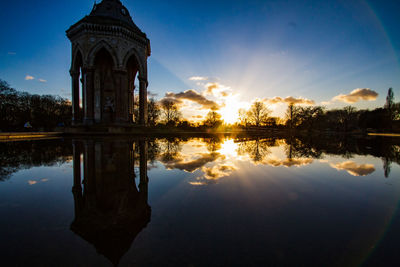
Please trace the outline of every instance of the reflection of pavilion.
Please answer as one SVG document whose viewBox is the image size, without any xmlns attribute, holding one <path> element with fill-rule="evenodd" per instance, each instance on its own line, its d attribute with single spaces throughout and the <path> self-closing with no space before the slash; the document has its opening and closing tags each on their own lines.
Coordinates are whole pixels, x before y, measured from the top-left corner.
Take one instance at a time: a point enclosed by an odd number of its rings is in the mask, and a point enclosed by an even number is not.
<svg viewBox="0 0 400 267">
<path fill-rule="evenodd" d="M 120 141 L 111 141 L 82 140 L 73 142 L 74 176 L 73 192 L 75 205 L 75 218 L 71 225 L 71 230 L 96 247 L 96 251 L 110 260 L 114 265 L 118 265 L 121 258 L 129 249 L 135 238 L 146 226 L 150 222 L 151 214 L 151 209 L 147 202 L 148 196 L 147 155 L 147 141 L 136 142 Z M 135 149 L 139 145 L 140 157 L 140 185 L 136 187 L 134 167 Z M 83 182 L 81 178 L 81 157 L 83 153 Z"/>
</svg>

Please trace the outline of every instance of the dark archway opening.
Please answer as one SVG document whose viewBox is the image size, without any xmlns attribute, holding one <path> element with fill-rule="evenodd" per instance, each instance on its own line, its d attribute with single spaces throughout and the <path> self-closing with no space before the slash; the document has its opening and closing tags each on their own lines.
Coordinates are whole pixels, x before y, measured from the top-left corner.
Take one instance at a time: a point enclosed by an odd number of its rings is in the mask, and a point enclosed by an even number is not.
<svg viewBox="0 0 400 267">
<path fill-rule="evenodd" d="M 104 47 L 95 55 L 94 66 L 94 118 L 96 123 L 111 123 L 115 122 L 116 118 L 116 100 L 115 83 L 113 71 L 114 66 L 114 62 L 112 56 Z"/>
</svg>

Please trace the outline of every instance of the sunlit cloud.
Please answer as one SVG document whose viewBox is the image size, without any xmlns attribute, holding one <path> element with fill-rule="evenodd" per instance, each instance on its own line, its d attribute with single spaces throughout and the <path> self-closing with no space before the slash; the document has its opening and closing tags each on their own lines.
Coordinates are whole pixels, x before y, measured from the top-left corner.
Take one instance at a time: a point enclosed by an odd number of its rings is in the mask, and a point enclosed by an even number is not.
<svg viewBox="0 0 400 267">
<path fill-rule="evenodd" d="M 38 79 L 38 81 L 42 83 L 46 83 L 48 81 L 44 79 Z"/>
<path fill-rule="evenodd" d="M 352 104 L 363 100 L 366 101 L 375 101 L 379 95 L 378 93 L 368 88 L 359 88 L 354 90 L 349 94 L 341 94 L 337 96 L 336 96 L 331 100 L 335 101 L 339 101 Z"/>
<path fill-rule="evenodd" d="M 350 175 L 355 176 L 366 176 L 374 172 L 375 168 L 373 164 L 363 164 L 359 165 L 356 163 L 352 161 L 348 161 L 344 162 L 335 164 L 330 164 L 331 167 L 337 169 L 339 172 L 339 170 L 343 170 L 347 171 Z"/>
<path fill-rule="evenodd" d="M 29 180 L 28 183 L 30 185 L 34 185 L 38 183 L 38 182 L 33 180 Z"/>
<path fill-rule="evenodd" d="M 266 99 L 265 101 L 270 104 L 279 104 L 281 103 L 291 105 L 289 104 L 298 105 L 315 105 L 315 101 L 304 98 L 297 98 L 290 96 L 285 98 L 279 97 L 275 97 L 270 99 Z"/>
<path fill-rule="evenodd" d="M 189 80 L 194 81 L 205 81 L 209 79 L 208 77 L 197 76 L 193 76 L 189 78 Z"/>
<path fill-rule="evenodd" d="M 196 91 L 192 89 L 185 91 L 177 94 L 169 92 L 170 93 L 166 93 L 165 97 L 170 99 L 174 99 L 178 101 L 183 100 L 188 100 L 196 103 L 200 105 L 201 105 L 201 109 L 211 109 L 216 110 L 220 109 L 220 105 L 219 105 L 214 101 L 208 99 Z"/>
<path fill-rule="evenodd" d="M 26 75 L 25 78 L 25 80 L 34 80 L 35 78 L 34 77 L 30 75 Z"/>
</svg>

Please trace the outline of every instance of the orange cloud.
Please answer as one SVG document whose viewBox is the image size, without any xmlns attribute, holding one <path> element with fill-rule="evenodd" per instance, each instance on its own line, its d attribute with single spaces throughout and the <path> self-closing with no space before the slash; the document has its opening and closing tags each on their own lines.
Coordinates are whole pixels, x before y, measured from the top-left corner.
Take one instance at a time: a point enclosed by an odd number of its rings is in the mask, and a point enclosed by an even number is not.
<svg viewBox="0 0 400 267">
<path fill-rule="evenodd" d="M 25 80 L 34 80 L 35 78 L 34 77 L 30 75 L 26 75 Z"/>
<path fill-rule="evenodd" d="M 360 88 L 353 90 L 350 94 L 344 95 L 346 94 L 341 94 L 333 98 L 334 102 L 335 100 L 339 101 L 352 104 L 363 100 L 366 101 L 372 101 L 376 100 L 379 95 L 378 93 L 368 88 Z"/>
<path fill-rule="evenodd" d="M 192 89 L 177 94 L 173 93 L 167 93 L 164 97 L 171 99 L 175 99 L 179 101 L 183 99 L 191 101 L 196 103 L 202 106 L 202 109 L 211 109 L 216 110 L 220 109 L 220 107 L 217 103 L 213 101 L 208 99 L 194 90 Z"/>
</svg>

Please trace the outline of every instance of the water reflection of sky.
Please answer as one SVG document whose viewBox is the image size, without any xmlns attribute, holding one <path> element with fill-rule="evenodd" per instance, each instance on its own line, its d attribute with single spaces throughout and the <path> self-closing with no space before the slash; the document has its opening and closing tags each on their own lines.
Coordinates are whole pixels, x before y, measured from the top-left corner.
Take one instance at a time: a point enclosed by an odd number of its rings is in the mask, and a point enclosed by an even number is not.
<svg viewBox="0 0 400 267">
<path fill-rule="evenodd" d="M 156 142 L 157 152 L 149 164 L 148 202 L 152 210 L 150 223 L 139 233 L 126 254 L 122 258 L 120 266 L 145 265 L 167 266 L 186 265 L 210 265 L 210 260 L 216 265 L 327 265 L 356 265 L 366 261 L 374 263 L 395 260 L 398 254 L 396 248 L 400 217 L 397 210 L 400 193 L 399 164 L 392 163 L 390 176 L 385 179 L 382 159 L 368 154 L 359 155 L 355 153 L 343 155 L 328 153 L 300 153 L 284 139 L 270 140 L 255 140 L 249 139 L 244 142 L 229 138 L 209 139 L 172 140 L 160 139 Z M 98 253 L 93 245 L 71 231 L 71 224 L 74 219 L 74 199 L 71 189 L 73 185 L 73 163 L 67 149 L 67 160 L 45 164 L 26 165 L 0 184 L 0 234 L 2 238 L 0 253 L 6 263 L 41 265 L 53 265 L 62 259 L 66 266 L 86 265 L 109 266 L 110 262 Z M 117 181 L 123 177 L 113 176 L 103 178 Z M 136 177 L 136 185 L 140 184 L 140 177 Z M 124 167 L 118 162 L 118 168 Z"/>
<path fill-rule="evenodd" d="M 157 159 L 168 171 L 179 170 L 188 174 L 193 179 L 189 183 L 195 186 L 199 186 L 216 183 L 222 178 L 226 178 L 234 174 L 242 174 L 249 171 L 245 169 L 263 168 L 267 172 L 280 172 L 285 171 L 290 173 L 294 176 L 306 173 L 311 169 L 339 176 L 368 176 L 374 174 L 382 164 L 382 160 L 369 156 L 352 155 L 351 157 L 346 157 L 334 155 L 324 154 L 317 158 L 309 157 L 291 157 L 288 155 L 291 146 L 283 140 L 276 140 L 273 145 L 260 141 L 253 140 L 242 142 L 235 142 L 234 139 L 227 138 L 223 140 L 213 141 L 208 141 L 200 139 L 194 139 L 174 145 L 165 140 L 158 140 L 163 150 Z M 282 168 L 289 168 L 294 170 L 282 170 Z M 273 170 L 273 168 L 279 168 L 279 170 Z M 378 174 L 381 175 L 380 169 Z M 332 169 L 336 170 L 336 174 Z"/>
</svg>

